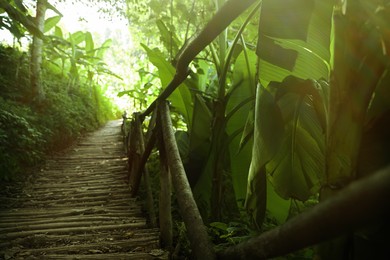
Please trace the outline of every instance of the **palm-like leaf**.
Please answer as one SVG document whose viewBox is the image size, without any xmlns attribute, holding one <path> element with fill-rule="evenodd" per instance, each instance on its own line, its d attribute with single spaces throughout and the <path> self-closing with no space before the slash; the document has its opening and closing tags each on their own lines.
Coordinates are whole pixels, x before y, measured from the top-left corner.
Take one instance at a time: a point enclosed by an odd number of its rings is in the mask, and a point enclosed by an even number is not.
<svg viewBox="0 0 390 260">
<path fill-rule="evenodd" d="M 268 91 L 263 89 L 258 93 L 254 132 L 254 142 L 252 160 L 248 181 L 247 206 L 255 222 L 259 222 L 262 208 L 257 208 L 265 201 L 263 188 L 265 184 L 257 183 L 263 178 L 256 175 L 267 175 L 273 187 L 267 187 L 268 193 L 274 189 L 282 197 L 286 199 L 293 198 L 305 201 L 312 193 L 317 192 L 324 173 L 324 130 L 327 116 L 325 108 L 327 101 L 327 89 L 322 89 L 323 83 L 317 90 L 315 82 L 297 80 L 311 78 L 318 79 L 323 78 L 328 80 L 330 71 L 330 42 L 331 20 L 333 4 L 318 0 L 309 2 L 314 5 L 308 5 L 307 1 L 268 0 L 263 2 L 259 33 L 258 52 L 260 59 L 259 67 L 260 81 L 265 87 L 272 81 L 283 82 L 276 91 L 270 86 Z M 267 208 L 271 215 L 283 220 L 283 216 L 287 216 L 288 208 L 285 208 L 284 214 L 276 211 L 275 205 L 268 205 Z"/>
<path fill-rule="evenodd" d="M 172 104 L 183 116 L 190 129 L 191 128 L 193 107 L 192 95 L 189 89 L 186 84 L 181 84 L 170 96 L 168 99 L 172 102 Z M 175 69 L 165 58 L 160 51 L 155 49 L 153 50 L 143 44 L 140 45 L 145 49 L 152 64 L 158 68 L 160 78 L 162 87 L 165 88 L 171 81 L 175 74 Z"/>
</svg>

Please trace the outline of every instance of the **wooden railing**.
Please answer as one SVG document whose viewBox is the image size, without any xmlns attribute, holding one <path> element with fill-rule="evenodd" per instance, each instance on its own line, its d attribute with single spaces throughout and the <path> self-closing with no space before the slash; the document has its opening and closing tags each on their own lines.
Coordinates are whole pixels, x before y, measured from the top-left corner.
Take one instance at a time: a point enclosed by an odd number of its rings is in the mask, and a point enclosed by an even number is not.
<svg viewBox="0 0 390 260">
<path fill-rule="evenodd" d="M 208 236 L 207 231 L 195 202 L 179 153 L 174 134 L 168 104 L 164 101 L 160 101 L 156 103 L 156 107 L 151 118 L 146 136 L 146 147 L 144 143 L 144 135 L 142 131 L 142 121 L 140 115 L 136 113 L 131 121 L 130 133 L 128 138 L 129 174 L 129 186 L 133 197 L 136 196 L 141 182 L 141 176 L 143 176 L 146 189 L 148 209 L 151 217 L 150 225 L 156 225 L 152 193 L 149 177 L 149 173 L 146 170 L 145 165 L 153 147 L 157 147 L 159 151 L 160 161 L 160 185 L 159 208 L 159 224 L 161 235 L 161 242 L 167 249 L 172 249 L 172 237 L 171 194 L 172 194 L 171 185 L 172 181 L 181 215 L 185 225 L 193 253 L 196 259 L 215 259 L 215 252 Z"/>
</svg>

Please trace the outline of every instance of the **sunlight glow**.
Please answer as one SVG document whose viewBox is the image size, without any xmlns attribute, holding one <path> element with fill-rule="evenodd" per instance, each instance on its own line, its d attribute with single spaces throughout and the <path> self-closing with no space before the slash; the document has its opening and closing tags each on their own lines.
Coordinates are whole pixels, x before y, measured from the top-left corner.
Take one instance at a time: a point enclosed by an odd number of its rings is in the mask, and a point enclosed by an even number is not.
<svg viewBox="0 0 390 260">
<path fill-rule="evenodd" d="M 127 21 L 116 17 L 112 17 L 108 18 L 99 13 L 98 6 L 90 7 L 78 2 L 72 4 L 64 2 L 56 5 L 57 9 L 61 11 L 63 16 L 59 24 L 62 29 L 66 32 L 73 33 L 80 30 L 92 32 L 96 46 L 100 46 L 106 39 L 113 39 L 111 49 L 106 53 L 104 61 L 112 71 L 124 79 L 122 80 L 109 76 L 103 76 L 99 81 L 107 88 L 106 95 L 108 97 L 118 106 L 120 110 L 132 111 L 131 102 L 127 96 L 117 97 L 117 92 L 124 89 L 135 80 L 129 71 L 128 66 L 122 62 L 117 60 L 114 52 L 118 52 L 122 54 L 121 59 L 124 59 L 123 55 L 133 48 L 133 41 L 128 28 Z M 48 17 L 56 14 L 52 13 L 48 13 Z"/>
</svg>

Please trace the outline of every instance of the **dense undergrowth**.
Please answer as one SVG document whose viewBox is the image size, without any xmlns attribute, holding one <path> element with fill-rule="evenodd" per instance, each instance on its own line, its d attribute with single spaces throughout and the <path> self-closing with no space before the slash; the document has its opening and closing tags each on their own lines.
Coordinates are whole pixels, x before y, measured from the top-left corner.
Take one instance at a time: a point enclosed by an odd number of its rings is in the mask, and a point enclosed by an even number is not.
<svg viewBox="0 0 390 260">
<path fill-rule="evenodd" d="M 31 90 L 29 86 L 29 64 L 28 55 L 13 48 L 0 46 L 0 170 L 0 179 L 6 180 L 15 178 L 26 169 L 34 166 L 43 161 L 46 155 L 65 148 L 84 133 L 95 129 L 110 119 L 117 117 L 116 113 L 117 109 L 112 105 L 109 99 L 105 97 L 99 86 L 80 83 L 76 84 L 69 84 L 69 79 L 65 76 L 60 76 L 47 69 L 43 68 L 42 78 L 46 96 L 45 100 L 38 105 L 33 101 Z"/>
</svg>

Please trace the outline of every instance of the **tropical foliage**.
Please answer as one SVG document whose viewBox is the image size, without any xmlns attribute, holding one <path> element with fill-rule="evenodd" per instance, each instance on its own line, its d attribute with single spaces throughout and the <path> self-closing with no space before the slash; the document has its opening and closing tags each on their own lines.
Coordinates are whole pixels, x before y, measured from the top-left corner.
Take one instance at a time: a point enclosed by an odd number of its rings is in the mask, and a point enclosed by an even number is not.
<svg viewBox="0 0 390 260">
<path fill-rule="evenodd" d="M 35 166 L 44 159 L 45 154 L 60 150 L 68 146 L 81 135 L 96 128 L 111 118 L 119 116 L 117 110 L 105 96 L 103 89 L 99 84 L 98 76 L 103 74 L 118 77 L 108 69 L 103 60 L 105 51 L 110 47 L 110 40 L 105 41 L 101 46 L 95 48 L 92 33 L 80 31 L 64 36 L 60 27 L 56 26 L 62 17 L 58 15 L 47 18 L 44 23 L 44 28 L 41 32 L 34 24 L 34 20 L 27 13 L 27 9 L 18 1 L 13 2 L 1 1 L 0 11 L 3 11 L 1 18 L 0 28 L 9 30 L 18 42 L 31 33 L 37 35 L 43 39 L 42 60 L 39 76 L 44 98 L 36 103 L 36 92 L 31 83 L 31 60 L 31 52 L 18 51 L 16 43 L 13 48 L 1 45 L 0 50 L 1 63 L 0 68 L 0 150 L 1 154 L 0 163 L 0 178 L 10 179 L 15 177 L 27 167 Z M 47 8 L 53 9 L 59 14 L 58 10 L 47 2 Z"/>
<path fill-rule="evenodd" d="M 196 57 L 190 67 L 189 77 L 169 96 L 174 111 L 179 114 L 186 125 L 185 131 L 178 131 L 177 138 L 193 190 L 205 218 L 214 221 L 219 221 L 233 212 L 239 213 L 244 201 L 252 223 L 260 229 L 266 217 L 282 223 L 305 204 L 319 198 L 324 199 L 356 178 L 359 166 L 358 159 L 360 145 L 365 129 L 375 128 L 375 121 L 385 117 L 389 110 L 389 102 L 381 98 L 389 95 L 389 89 L 383 87 L 387 79 L 387 32 L 389 24 L 383 15 L 389 10 L 387 5 L 371 1 L 361 1 L 336 4 L 332 2 L 316 1 L 259 1 L 259 5 L 252 5 L 253 13 L 248 12 L 236 19 L 228 29 Z M 160 48 L 152 48 L 145 42 L 143 48 L 157 71 L 150 72 L 161 80 L 161 90 L 166 87 L 175 74 L 175 58 L 187 38 L 180 24 L 171 23 L 180 15 L 172 11 L 165 20 L 153 19 L 159 32 L 161 43 Z M 198 28 L 188 16 L 187 23 L 192 28 Z M 233 208 L 232 200 L 239 203 Z M 379 90 L 383 95 L 376 95 Z"/>
</svg>

